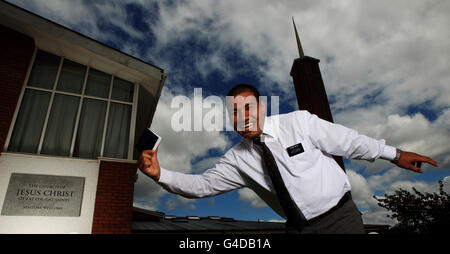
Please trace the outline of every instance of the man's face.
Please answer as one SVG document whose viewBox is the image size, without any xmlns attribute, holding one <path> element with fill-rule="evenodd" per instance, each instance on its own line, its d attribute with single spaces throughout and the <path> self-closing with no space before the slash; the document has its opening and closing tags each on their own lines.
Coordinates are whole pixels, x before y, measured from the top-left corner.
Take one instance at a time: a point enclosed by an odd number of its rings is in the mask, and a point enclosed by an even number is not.
<svg viewBox="0 0 450 254">
<path fill-rule="evenodd" d="M 230 116 L 230 118 L 233 122 L 234 129 L 243 137 L 252 139 L 257 137 L 261 135 L 265 116 L 265 111 L 266 109 L 265 104 L 262 100 L 259 104 L 252 92 L 242 92 L 234 97 L 234 101 L 228 104 L 228 109 Z"/>
</svg>

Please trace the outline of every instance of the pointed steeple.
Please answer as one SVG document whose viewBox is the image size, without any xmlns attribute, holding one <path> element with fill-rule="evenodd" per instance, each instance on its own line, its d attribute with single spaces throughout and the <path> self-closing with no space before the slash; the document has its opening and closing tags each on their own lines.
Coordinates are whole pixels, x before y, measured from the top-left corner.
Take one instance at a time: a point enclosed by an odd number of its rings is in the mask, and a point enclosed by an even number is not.
<svg viewBox="0 0 450 254">
<path fill-rule="evenodd" d="M 302 47 L 295 23 L 294 18 L 292 17 L 299 54 L 300 57 L 294 60 L 290 73 L 293 79 L 294 87 L 297 99 L 298 107 L 301 110 L 306 110 L 310 113 L 316 115 L 320 118 L 330 122 L 333 122 L 332 114 L 330 108 L 324 84 L 322 78 L 319 66 L 320 60 L 309 56 L 305 56 Z M 336 161 L 345 172 L 345 166 L 342 157 L 333 156 Z"/>
<path fill-rule="evenodd" d="M 299 37 L 295 23 L 294 19 L 292 16 L 292 20 L 293 22 L 294 28 L 297 44 L 298 49 L 300 58 L 303 58 L 304 57 L 304 53 L 302 47 Z"/>
</svg>

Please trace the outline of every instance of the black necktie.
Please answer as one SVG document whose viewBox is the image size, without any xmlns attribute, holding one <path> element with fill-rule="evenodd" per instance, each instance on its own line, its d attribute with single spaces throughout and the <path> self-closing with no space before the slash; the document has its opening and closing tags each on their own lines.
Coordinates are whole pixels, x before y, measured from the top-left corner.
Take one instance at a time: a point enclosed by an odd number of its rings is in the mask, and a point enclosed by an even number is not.
<svg viewBox="0 0 450 254">
<path fill-rule="evenodd" d="M 287 225 L 292 226 L 296 228 L 301 228 L 306 220 L 304 216 L 301 212 L 297 207 L 294 202 L 291 198 L 285 185 L 280 174 L 279 169 L 273 156 L 270 150 L 264 142 L 261 142 L 259 137 L 254 140 L 254 144 L 256 149 L 260 154 L 262 158 L 263 165 L 267 170 L 270 177 L 277 196 L 280 204 L 282 207 L 284 212 L 287 217 Z"/>
</svg>

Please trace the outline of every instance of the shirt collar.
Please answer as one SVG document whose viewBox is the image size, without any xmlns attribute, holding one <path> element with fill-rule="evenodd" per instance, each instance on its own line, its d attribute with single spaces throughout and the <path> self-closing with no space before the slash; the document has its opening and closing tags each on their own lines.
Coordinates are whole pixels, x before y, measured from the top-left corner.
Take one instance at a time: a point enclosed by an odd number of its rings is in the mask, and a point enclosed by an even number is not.
<svg viewBox="0 0 450 254">
<path fill-rule="evenodd" d="M 277 138 L 276 126 L 274 126 L 274 123 L 272 117 L 266 116 L 264 121 L 263 130 L 263 134 L 271 136 L 273 138 Z"/>
<path fill-rule="evenodd" d="M 270 141 L 277 138 L 278 136 L 276 131 L 276 127 L 272 117 L 268 116 L 266 116 L 264 120 L 263 128 L 262 133 L 262 139 L 263 143 L 266 138 L 270 139 L 267 141 Z M 251 139 L 245 138 L 244 138 L 241 140 L 247 143 L 247 144 L 251 144 L 253 143 Z"/>
</svg>

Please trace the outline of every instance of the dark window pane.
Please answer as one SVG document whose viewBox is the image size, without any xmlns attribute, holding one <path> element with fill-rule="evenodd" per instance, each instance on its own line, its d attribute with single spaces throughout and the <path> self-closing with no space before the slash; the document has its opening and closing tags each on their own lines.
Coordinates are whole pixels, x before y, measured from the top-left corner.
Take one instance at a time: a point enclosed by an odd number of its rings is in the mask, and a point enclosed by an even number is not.
<svg viewBox="0 0 450 254">
<path fill-rule="evenodd" d="M 57 90 L 62 91 L 81 94 L 86 68 L 85 66 L 66 59 L 65 58 L 62 68 L 58 82 Z"/>
<path fill-rule="evenodd" d="M 36 55 L 35 59 L 30 76 L 28 81 L 28 85 L 31 86 L 49 89 L 53 89 L 53 87 L 56 77 L 60 61 L 60 57 L 43 51 L 39 50 Z"/>
<path fill-rule="evenodd" d="M 122 158 L 126 159 L 128 154 L 129 140 L 129 133 L 131 118 L 131 105 L 128 105 L 116 103 L 111 103 L 110 108 L 106 135 L 105 140 L 104 157 Z"/>
<path fill-rule="evenodd" d="M 102 137 L 103 133 L 105 116 L 107 104 L 107 102 L 105 101 L 89 99 L 84 99 L 83 106 L 80 121 L 78 127 L 77 136 L 75 144 L 73 156 L 75 157 L 92 158 L 97 158 L 100 154 Z"/>
<path fill-rule="evenodd" d="M 50 115 L 48 121 L 47 128 L 41 153 L 46 154 L 67 156 L 69 155 L 73 132 L 77 113 L 80 98 L 78 97 L 59 94 L 55 94 Z"/>
<path fill-rule="evenodd" d="M 149 93 L 146 89 L 139 85 L 139 92 L 137 106 L 137 110 L 135 130 L 135 136 L 134 143 L 136 144 L 141 134 L 143 133 L 144 129 L 151 125 L 151 121 L 149 124 L 149 120 L 152 115 L 153 104 L 155 99 L 153 95 Z M 140 155 L 136 148 L 134 150 L 133 159 L 138 159 L 139 155 Z"/>
<path fill-rule="evenodd" d="M 8 151 L 35 153 L 37 152 L 39 141 L 46 115 L 51 94 L 48 92 L 39 91 L 31 89 L 26 89 L 17 118 L 11 138 Z"/>
<path fill-rule="evenodd" d="M 111 75 L 109 75 L 103 72 L 91 68 L 89 71 L 87 81 L 85 93 L 87 95 L 100 97 L 104 98 L 108 98 L 109 94 L 110 83 L 111 79 Z"/>
<path fill-rule="evenodd" d="M 128 102 L 132 102 L 133 98 L 134 84 L 128 81 L 115 77 L 114 80 L 113 84 L 112 99 L 117 100 L 125 101 Z"/>
</svg>

